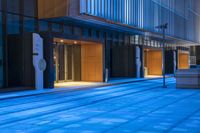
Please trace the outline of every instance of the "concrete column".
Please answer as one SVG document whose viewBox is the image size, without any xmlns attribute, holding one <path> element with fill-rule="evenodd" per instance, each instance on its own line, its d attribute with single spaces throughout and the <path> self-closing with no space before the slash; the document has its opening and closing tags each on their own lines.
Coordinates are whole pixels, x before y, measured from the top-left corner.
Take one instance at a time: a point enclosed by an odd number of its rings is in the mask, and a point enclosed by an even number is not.
<svg viewBox="0 0 200 133">
<path fill-rule="evenodd" d="M 56 43 L 55 52 L 55 56 L 56 60 L 55 65 L 56 69 L 55 74 L 56 72 L 56 82 L 60 81 L 59 80 L 59 53 L 58 55 L 59 51 L 58 52 L 59 49 L 57 44 Z"/>
<path fill-rule="evenodd" d="M 141 63 L 142 65 L 141 60 L 141 51 L 139 46 L 136 46 L 136 77 L 139 78 L 141 77 L 141 71 L 140 73 L 141 67 Z"/>
<path fill-rule="evenodd" d="M 174 75 L 176 73 L 177 67 L 177 58 L 178 60 L 176 51 L 173 51 L 173 58 L 174 70 Z"/>
</svg>

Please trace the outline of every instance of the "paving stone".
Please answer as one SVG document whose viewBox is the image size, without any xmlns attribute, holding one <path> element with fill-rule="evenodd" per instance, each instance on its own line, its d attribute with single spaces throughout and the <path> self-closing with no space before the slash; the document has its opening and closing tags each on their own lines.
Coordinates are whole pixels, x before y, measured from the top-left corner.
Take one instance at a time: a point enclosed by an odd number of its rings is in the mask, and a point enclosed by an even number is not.
<svg viewBox="0 0 200 133">
<path fill-rule="evenodd" d="M 172 77 L 167 79 L 168 88 L 162 88 L 162 80 L 157 79 L 149 81 L 145 81 L 138 83 L 130 83 L 123 85 L 118 85 L 106 87 L 96 88 L 88 90 L 82 90 L 74 92 L 57 92 L 49 94 L 43 94 L 37 97 L 33 96 L 9 100 L 9 99 L 3 101 L 0 105 L 0 129 L 1 133 L 23 132 L 30 133 L 40 132 L 59 133 L 102 133 L 106 132 L 115 133 L 134 133 L 179 132 L 200 133 L 200 90 L 190 89 L 175 89 L 175 81 Z"/>
</svg>

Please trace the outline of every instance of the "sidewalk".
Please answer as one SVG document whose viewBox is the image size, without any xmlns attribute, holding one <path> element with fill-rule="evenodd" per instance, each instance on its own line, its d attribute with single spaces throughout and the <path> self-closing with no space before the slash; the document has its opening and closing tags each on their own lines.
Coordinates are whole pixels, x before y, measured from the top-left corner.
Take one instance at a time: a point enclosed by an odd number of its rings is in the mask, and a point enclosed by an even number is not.
<svg viewBox="0 0 200 133">
<path fill-rule="evenodd" d="M 117 78 L 109 79 L 111 80 L 107 83 L 96 83 L 85 85 L 75 86 L 77 85 L 71 86 L 64 86 L 52 89 L 48 89 L 34 90 L 30 90 L 14 92 L 2 93 L 0 93 L 0 100 L 11 99 L 23 97 L 30 96 L 40 95 L 45 94 L 49 94 L 57 92 L 69 92 L 81 90 L 88 89 L 96 87 L 101 87 L 117 85 L 129 83 L 136 82 L 140 82 L 148 80 L 153 80 L 163 78 L 161 77 L 152 77 L 150 78 Z"/>
</svg>

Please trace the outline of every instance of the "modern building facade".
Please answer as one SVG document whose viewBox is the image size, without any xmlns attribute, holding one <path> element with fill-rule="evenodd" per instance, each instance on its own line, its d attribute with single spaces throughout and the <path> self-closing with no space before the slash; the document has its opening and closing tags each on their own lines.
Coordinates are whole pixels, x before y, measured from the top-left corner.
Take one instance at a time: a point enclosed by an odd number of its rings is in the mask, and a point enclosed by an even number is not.
<svg viewBox="0 0 200 133">
<path fill-rule="evenodd" d="M 189 68 L 190 54 L 192 50 L 192 60 L 196 56 L 195 52 L 195 47 L 190 47 L 200 44 L 200 11 L 198 7 L 200 3 L 199 0 L 0 0 L 0 87 L 4 88 L 9 87 L 35 87 L 35 71 L 33 65 L 33 57 L 35 53 L 33 53 L 33 33 L 39 34 L 43 40 L 43 51 L 46 62 L 46 68 L 44 72 L 44 84 L 45 88 L 53 88 L 55 82 L 79 81 L 104 82 L 107 77 L 111 78 L 120 77 L 142 77 L 150 75 L 162 75 L 162 54 L 161 49 L 163 46 L 162 31 L 155 27 L 168 22 L 168 27 L 166 30 L 166 38 L 164 46 L 166 47 L 166 72 L 172 74 L 177 69 L 184 69 Z"/>
</svg>

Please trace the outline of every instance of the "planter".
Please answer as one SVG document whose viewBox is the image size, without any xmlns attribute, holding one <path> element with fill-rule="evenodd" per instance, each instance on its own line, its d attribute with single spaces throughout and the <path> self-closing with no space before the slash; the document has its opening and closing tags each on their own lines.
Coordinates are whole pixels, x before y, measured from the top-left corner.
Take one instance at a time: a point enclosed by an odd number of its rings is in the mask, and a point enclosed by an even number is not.
<svg viewBox="0 0 200 133">
<path fill-rule="evenodd" d="M 181 70 L 177 70 L 176 75 L 176 87 L 179 88 L 200 88 L 200 69 L 179 69 Z"/>
</svg>

